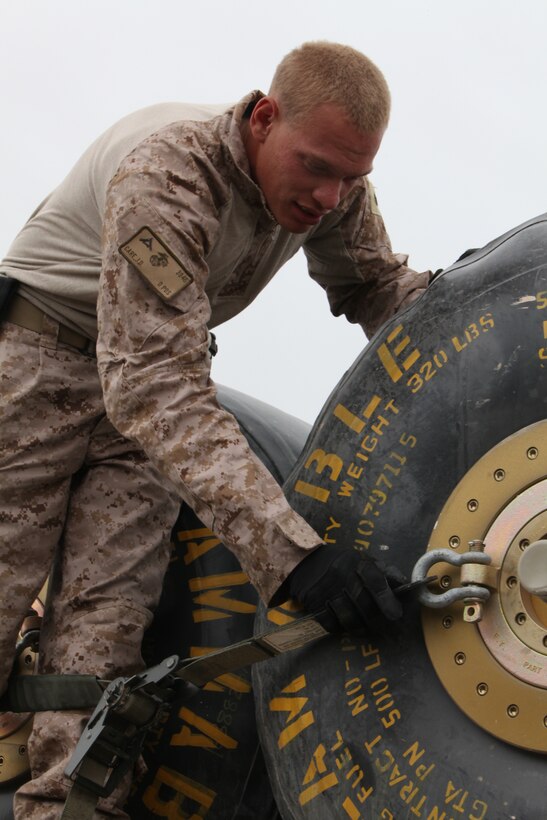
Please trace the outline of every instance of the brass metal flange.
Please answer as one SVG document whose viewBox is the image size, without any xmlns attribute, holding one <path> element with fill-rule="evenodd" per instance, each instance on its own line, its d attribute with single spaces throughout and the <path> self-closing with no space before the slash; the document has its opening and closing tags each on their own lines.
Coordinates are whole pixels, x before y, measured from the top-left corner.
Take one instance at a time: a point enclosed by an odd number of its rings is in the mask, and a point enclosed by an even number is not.
<svg viewBox="0 0 547 820">
<path fill-rule="evenodd" d="M 28 768 L 27 742 L 32 728 L 33 717 L 32 713 L 22 713 L 2 712 L 0 716 L 0 784 L 3 785 L 19 778 Z M 34 648 L 29 646 L 20 653 L 16 665 L 17 673 L 23 675 L 35 673 L 37 665 L 38 655 Z"/>
<path fill-rule="evenodd" d="M 547 420 L 524 429 L 501 442 L 478 461 L 458 484 L 445 505 L 433 530 L 428 549 L 446 548 L 462 554 L 478 544 L 492 560 L 485 582 L 490 589 L 490 599 L 480 605 L 480 620 L 473 616 L 474 604 L 454 603 L 441 609 L 424 609 L 423 616 L 425 641 L 435 670 L 448 693 L 467 716 L 491 734 L 513 745 L 547 754 L 547 602 L 528 592 L 520 583 L 518 573 L 519 559 L 529 544 L 547 538 Z M 435 565 L 439 592 L 460 585 L 466 571 L 446 563 Z"/>
<path fill-rule="evenodd" d="M 33 723 L 33 713 L 26 713 L 0 712 L 0 785 L 4 786 L 22 777 L 29 769 L 27 746 Z M 37 673 L 38 663 L 38 638 L 47 592 L 47 582 L 35 601 L 29 614 L 24 620 L 18 636 L 18 644 L 20 648 L 15 665 L 15 672 L 19 675 L 29 675 Z M 29 638 L 33 639 L 26 644 L 24 640 Z"/>
</svg>

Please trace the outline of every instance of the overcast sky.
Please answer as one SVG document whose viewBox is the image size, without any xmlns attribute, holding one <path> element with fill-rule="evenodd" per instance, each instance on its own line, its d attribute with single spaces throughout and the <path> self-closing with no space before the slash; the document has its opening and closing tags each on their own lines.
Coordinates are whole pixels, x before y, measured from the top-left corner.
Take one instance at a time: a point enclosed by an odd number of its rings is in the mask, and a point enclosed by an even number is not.
<svg viewBox="0 0 547 820">
<path fill-rule="evenodd" d="M 521 222 L 546 211 L 547 167 L 546 133 L 547 7 L 545 0 L 336 0 L 229 0 L 0 0 L 0 97 L 2 104 L 0 143 L 2 163 L 0 256 L 7 252 L 8 245 L 37 203 L 63 178 L 79 155 L 100 132 L 129 111 L 161 101 L 231 102 L 256 87 L 266 91 L 275 67 L 283 55 L 305 40 L 326 39 L 347 43 L 369 55 L 384 72 L 393 93 L 393 117 L 372 176 L 394 249 L 409 254 L 412 266 L 418 269 L 446 267 L 466 248 L 480 246 Z M 219 352 L 212 372 L 217 381 L 258 397 L 311 423 L 334 386 L 367 342 L 359 329 L 331 316 L 322 290 L 308 279 L 304 257 L 299 253 L 245 313 L 218 329 Z"/>
</svg>

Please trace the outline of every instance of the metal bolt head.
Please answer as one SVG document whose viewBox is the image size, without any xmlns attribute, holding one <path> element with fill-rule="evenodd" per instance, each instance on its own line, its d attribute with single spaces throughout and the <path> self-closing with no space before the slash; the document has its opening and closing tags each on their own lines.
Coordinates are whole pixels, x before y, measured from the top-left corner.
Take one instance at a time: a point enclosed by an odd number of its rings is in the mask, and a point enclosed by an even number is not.
<svg viewBox="0 0 547 820">
<path fill-rule="evenodd" d="M 446 575 L 441 578 L 439 582 L 440 586 L 444 589 L 448 589 L 451 585 L 452 581 L 450 577 L 451 576 Z"/>
<path fill-rule="evenodd" d="M 520 626 L 524 625 L 527 619 L 526 615 L 524 612 L 520 612 L 516 615 L 515 619 L 516 623 Z"/>
<path fill-rule="evenodd" d="M 482 621 L 483 611 L 482 605 L 480 601 L 473 601 L 465 606 L 464 609 L 463 618 L 466 623 L 476 623 Z"/>
<path fill-rule="evenodd" d="M 515 588 L 518 582 L 516 576 L 511 576 L 507 578 L 506 582 L 507 588 L 511 589 Z"/>
<path fill-rule="evenodd" d="M 18 752 L 20 756 L 21 756 L 25 755 L 26 751 L 26 746 L 24 745 L 20 745 L 18 749 Z"/>
<path fill-rule="evenodd" d="M 460 540 L 459 536 L 455 535 L 454 535 L 450 537 L 449 542 L 449 546 L 454 549 L 458 548 L 460 545 Z"/>
<path fill-rule="evenodd" d="M 522 550 L 524 550 L 529 546 L 530 542 L 528 539 L 522 539 L 519 543 L 519 548 Z"/>
<path fill-rule="evenodd" d="M 538 450 L 536 447 L 532 447 L 528 449 L 527 453 L 527 457 L 532 460 L 538 457 Z"/>
<path fill-rule="evenodd" d="M 466 662 L 466 657 L 465 653 L 461 652 L 458 652 L 454 657 L 455 663 L 458 665 L 462 665 Z"/>
<path fill-rule="evenodd" d="M 453 624 L 453 617 L 448 615 L 443 618 L 442 622 L 442 626 L 446 629 L 447 629 L 451 628 Z M 547 636 L 546 639 L 547 641 Z"/>
<path fill-rule="evenodd" d="M 477 693 L 481 696 L 485 696 L 488 692 L 488 686 L 486 683 L 482 682 L 477 685 Z"/>
<path fill-rule="evenodd" d="M 470 499 L 467 504 L 467 507 L 470 512 L 474 512 L 478 509 L 479 505 L 479 503 L 477 499 Z"/>
<path fill-rule="evenodd" d="M 505 477 L 505 471 L 500 468 L 494 471 L 494 478 L 497 482 L 502 481 Z"/>
<path fill-rule="evenodd" d="M 515 704 L 510 704 L 507 709 L 507 713 L 510 718 L 515 718 L 518 716 L 519 712 L 519 707 Z"/>
</svg>

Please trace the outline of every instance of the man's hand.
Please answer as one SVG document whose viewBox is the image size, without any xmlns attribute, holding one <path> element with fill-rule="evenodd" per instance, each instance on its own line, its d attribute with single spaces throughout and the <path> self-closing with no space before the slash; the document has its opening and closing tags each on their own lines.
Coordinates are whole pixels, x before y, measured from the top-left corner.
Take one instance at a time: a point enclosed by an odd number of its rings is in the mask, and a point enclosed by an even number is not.
<svg viewBox="0 0 547 820">
<path fill-rule="evenodd" d="M 386 621 L 394 621 L 400 618 L 403 612 L 401 604 L 394 594 L 390 582 L 395 586 L 404 583 L 405 579 L 396 569 L 382 569 L 373 558 L 352 548 L 343 548 L 332 545 L 322 545 L 296 566 L 285 582 L 284 589 L 293 598 L 300 602 L 309 613 L 322 612 L 318 619 L 328 632 L 380 632 Z"/>
</svg>

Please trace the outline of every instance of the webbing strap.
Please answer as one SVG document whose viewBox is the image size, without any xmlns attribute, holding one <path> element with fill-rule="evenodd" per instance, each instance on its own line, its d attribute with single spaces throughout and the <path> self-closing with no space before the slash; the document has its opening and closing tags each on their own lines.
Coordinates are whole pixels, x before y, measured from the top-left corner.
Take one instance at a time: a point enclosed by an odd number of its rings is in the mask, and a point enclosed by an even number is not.
<svg viewBox="0 0 547 820">
<path fill-rule="evenodd" d="M 93 820 L 96 807 L 99 799 L 98 795 L 76 782 L 74 782 L 69 791 L 60 820 Z M 96 781 L 101 782 L 105 777 L 107 769 L 104 765 L 90 758 L 86 758 L 81 765 L 80 771 L 83 776 L 92 781 Z"/>
<path fill-rule="evenodd" d="M 0 708 L 5 711 L 22 712 L 87 709 L 95 707 L 101 698 L 104 689 L 96 677 L 89 675 L 20 675 L 12 678 L 9 683 L 7 693 L 0 703 Z"/>
</svg>

